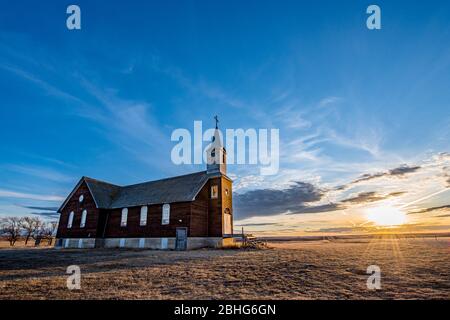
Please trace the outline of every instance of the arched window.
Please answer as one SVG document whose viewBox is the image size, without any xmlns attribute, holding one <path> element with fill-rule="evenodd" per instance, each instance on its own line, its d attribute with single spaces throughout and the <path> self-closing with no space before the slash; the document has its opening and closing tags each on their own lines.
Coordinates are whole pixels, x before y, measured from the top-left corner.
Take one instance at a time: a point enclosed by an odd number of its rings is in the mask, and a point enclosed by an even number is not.
<svg viewBox="0 0 450 320">
<path fill-rule="evenodd" d="M 217 199 L 218 197 L 218 185 L 212 185 L 211 188 L 211 199 Z"/>
<path fill-rule="evenodd" d="M 224 220 L 223 233 L 227 235 L 231 235 L 233 231 L 232 230 L 232 217 L 231 212 L 229 208 L 226 208 L 224 211 Z"/>
<path fill-rule="evenodd" d="M 70 212 L 68 222 L 67 228 L 72 228 L 73 221 L 74 217 L 74 212 L 72 212 L 74 211 Z"/>
<path fill-rule="evenodd" d="M 87 212 L 87 210 L 83 210 L 81 219 L 80 228 L 84 228 L 86 224 Z"/>
<path fill-rule="evenodd" d="M 121 227 L 126 227 L 127 225 L 128 208 L 124 208 L 122 209 L 121 220 Z"/>
<path fill-rule="evenodd" d="M 170 204 L 164 204 L 162 208 L 162 225 L 168 225 L 170 222 Z"/>
<path fill-rule="evenodd" d="M 148 208 L 147 206 L 143 206 L 141 207 L 140 216 L 140 226 L 146 226 L 147 224 L 147 218 Z"/>
</svg>

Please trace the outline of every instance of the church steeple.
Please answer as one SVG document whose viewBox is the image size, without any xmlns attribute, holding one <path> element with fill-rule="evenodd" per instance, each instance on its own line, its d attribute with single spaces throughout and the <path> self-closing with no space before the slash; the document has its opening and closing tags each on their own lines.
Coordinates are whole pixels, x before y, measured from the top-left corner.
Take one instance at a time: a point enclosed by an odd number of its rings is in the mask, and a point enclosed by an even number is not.
<svg viewBox="0 0 450 320">
<path fill-rule="evenodd" d="M 216 123 L 216 125 L 211 145 L 207 151 L 207 173 L 209 174 L 218 173 L 226 175 L 226 150 L 223 146 L 221 133 L 218 127 L 219 120 L 217 114 L 214 118 Z"/>
<path fill-rule="evenodd" d="M 216 123 L 215 129 L 217 130 L 218 128 L 218 123 L 219 121 L 218 118 L 217 114 L 214 118 Z"/>
</svg>

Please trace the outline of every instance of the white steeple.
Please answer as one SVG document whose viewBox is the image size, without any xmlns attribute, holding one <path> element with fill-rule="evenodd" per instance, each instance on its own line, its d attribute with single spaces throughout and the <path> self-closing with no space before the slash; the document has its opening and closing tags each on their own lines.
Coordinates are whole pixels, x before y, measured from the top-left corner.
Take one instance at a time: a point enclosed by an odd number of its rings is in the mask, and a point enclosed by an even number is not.
<svg viewBox="0 0 450 320">
<path fill-rule="evenodd" d="M 219 121 L 217 116 L 215 116 L 216 125 L 211 145 L 207 151 L 207 174 L 220 173 L 226 175 L 226 151 L 223 146 L 222 137 L 219 129 L 218 128 L 218 123 Z"/>
</svg>

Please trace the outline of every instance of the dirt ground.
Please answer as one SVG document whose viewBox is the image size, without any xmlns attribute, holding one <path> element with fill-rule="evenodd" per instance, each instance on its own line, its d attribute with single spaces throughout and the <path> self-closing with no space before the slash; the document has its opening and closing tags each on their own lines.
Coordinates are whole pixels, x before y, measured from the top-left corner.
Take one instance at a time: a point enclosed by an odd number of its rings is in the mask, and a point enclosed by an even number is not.
<svg viewBox="0 0 450 320">
<path fill-rule="evenodd" d="M 394 237 L 382 239 L 360 239 L 327 241 L 285 242 L 270 243 L 272 249 L 247 251 L 243 250 L 201 250 L 182 252 L 167 251 L 103 249 L 89 250 L 68 250 L 41 248 L 0 249 L 0 299 L 450 299 L 450 238 L 430 238 L 398 239 Z M 69 265 L 78 265 L 81 269 L 81 290 L 68 290 L 66 285 L 67 277 L 66 270 Z M 366 282 L 369 276 L 366 272 L 368 265 L 378 265 L 381 269 L 381 290 L 367 290 Z"/>
</svg>

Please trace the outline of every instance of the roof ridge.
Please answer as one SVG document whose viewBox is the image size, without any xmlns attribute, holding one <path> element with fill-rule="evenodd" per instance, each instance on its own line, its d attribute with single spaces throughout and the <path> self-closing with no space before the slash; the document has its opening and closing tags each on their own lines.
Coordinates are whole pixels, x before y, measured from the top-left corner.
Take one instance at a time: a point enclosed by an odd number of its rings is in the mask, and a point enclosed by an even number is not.
<svg viewBox="0 0 450 320">
<path fill-rule="evenodd" d="M 177 176 L 173 176 L 168 178 L 163 178 L 161 179 L 148 181 L 134 184 L 123 186 L 120 188 L 124 188 L 137 186 L 155 182 L 165 181 L 175 179 L 186 177 L 192 175 L 197 175 L 202 173 L 206 173 L 206 170 L 203 171 L 195 172 L 187 174 Z"/>
<path fill-rule="evenodd" d="M 88 179 L 86 180 L 91 180 L 93 182 L 97 182 L 106 184 L 117 187 L 121 188 L 122 186 L 117 185 L 112 183 L 97 179 L 86 176 L 83 176 L 83 177 L 84 180 Z"/>
</svg>

